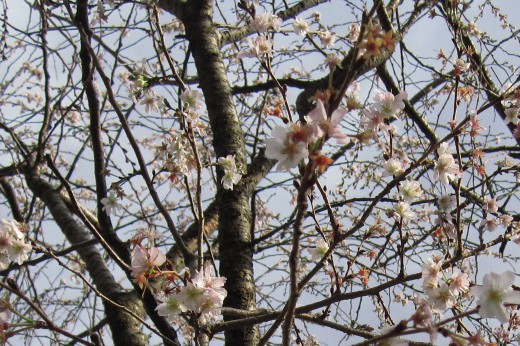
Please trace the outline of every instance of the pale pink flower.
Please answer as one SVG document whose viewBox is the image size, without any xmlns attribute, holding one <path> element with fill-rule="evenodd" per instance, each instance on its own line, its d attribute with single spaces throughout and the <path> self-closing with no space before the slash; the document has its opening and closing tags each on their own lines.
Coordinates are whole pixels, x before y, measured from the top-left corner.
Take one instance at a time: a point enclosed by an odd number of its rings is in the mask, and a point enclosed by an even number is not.
<svg viewBox="0 0 520 346">
<path fill-rule="evenodd" d="M 466 63 L 464 60 L 460 59 L 456 59 L 453 63 L 454 68 L 455 72 L 454 70 L 455 75 L 458 75 L 462 73 L 467 71 L 470 67 L 471 66 L 470 63 Z"/>
<path fill-rule="evenodd" d="M 520 108 L 518 107 L 510 107 L 505 110 L 506 117 L 505 120 L 506 124 L 512 123 L 514 125 L 518 125 L 520 121 L 520 119 L 518 118 L 520 114 Z"/>
<path fill-rule="evenodd" d="M 425 298 L 417 297 L 413 300 L 416 306 L 416 312 L 412 315 L 411 320 L 414 326 L 427 327 L 431 326 L 433 316 L 433 312 L 428 302 Z"/>
<path fill-rule="evenodd" d="M 458 75 L 469 70 L 469 69 L 471 65 L 472 64 L 468 63 L 461 59 L 458 59 L 453 62 L 453 67 L 455 70 L 455 75 Z"/>
<path fill-rule="evenodd" d="M 180 100 L 184 102 L 188 107 L 189 108 L 196 111 L 204 107 L 203 96 L 203 95 L 200 91 L 196 90 L 185 89 L 181 94 L 180 96 Z"/>
<path fill-rule="evenodd" d="M 176 318 L 181 312 L 185 312 L 187 311 L 186 307 L 182 305 L 178 298 L 178 294 L 174 293 L 169 295 L 165 297 L 158 298 L 162 303 L 157 306 L 156 310 L 160 316 L 165 316 L 169 322 L 174 322 Z"/>
<path fill-rule="evenodd" d="M 328 54 L 325 59 L 325 64 L 330 68 L 328 69 L 333 69 L 341 63 L 341 57 L 334 53 L 330 54 Z"/>
<path fill-rule="evenodd" d="M 504 214 L 499 217 L 500 221 L 500 224 L 504 227 L 508 227 L 512 224 L 513 218 L 513 217 L 507 214 Z"/>
<path fill-rule="evenodd" d="M 446 283 L 442 281 L 439 286 L 434 288 L 430 290 L 426 290 L 426 294 L 428 295 L 428 300 L 434 310 L 441 311 L 445 310 L 447 308 L 452 308 L 455 304 L 455 297 L 451 291 Z"/>
<path fill-rule="evenodd" d="M 502 274 L 490 273 L 485 275 L 483 279 L 483 285 L 475 286 L 471 287 L 472 294 L 478 297 L 479 313 L 482 317 L 495 317 L 500 320 L 501 323 L 507 323 L 509 320 L 509 315 L 506 310 L 504 304 L 520 304 L 520 292 L 513 290 L 511 286 L 515 280 L 515 273 L 508 271 Z"/>
<path fill-rule="evenodd" d="M 137 278 L 141 274 L 146 273 L 151 270 L 155 267 L 159 267 L 166 262 L 166 257 L 159 249 L 155 247 L 151 247 L 149 251 L 148 251 L 139 245 L 136 245 L 133 250 L 131 254 L 131 273 L 132 277 Z"/>
<path fill-rule="evenodd" d="M 455 295 L 459 295 L 460 293 L 464 293 L 468 291 L 470 283 L 467 274 L 460 272 L 453 272 L 449 288 L 452 292 Z"/>
<path fill-rule="evenodd" d="M 498 204 L 495 197 L 491 199 L 488 199 L 484 205 L 482 206 L 482 210 L 487 212 L 490 213 L 496 213 L 498 210 Z"/>
<path fill-rule="evenodd" d="M 394 96 L 391 92 L 384 92 L 378 89 L 374 96 L 374 102 L 373 107 L 383 115 L 384 117 L 391 118 L 398 115 L 405 107 L 404 101 L 407 97 L 407 92 L 403 91 L 398 94 Z"/>
<path fill-rule="evenodd" d="M 446 143 L 444 142 L 440 144 L 436 151 L 439 156 L 446 155 L 451 155 L 452 153 L 452 148 Z"/>
<path fill-rule="evenodd" d="M 228 155 L 225 157 L 219 157 L 218 160 L 218 164 L 225 170 L 229 170 L 236 171 L 237 169 L 234 155 Z"/>
<path fill-rule="evenodd" d="M 227 278 L 219 277 L 213 277 L 211 274 L 211 266 L 207 263 L 206 263 L 202 272 L 196 271 L 196 274 L 192 277 L 190 282 L 185 286 L 181 288 L 179 293 L 178 298 L 182 305 L 196 313 L 202 313 L 202 319 L 211 318 L 219 314 L 224 300 L 227 295 L 227 291 L 223 287 Z"/>
<path fill-rule="evenodd" d="M 140 103 L 140 104 L 145 106 L 145 110 L 148 114 L 149 113 L 153 111 L 157 112 L 161 111 L 159 107 L 162 103 L 163 98 L 160 96 L 156 95 L 153 91 L 149 90 L 149 91 L 145 93 L 144 97 Z"/>
<path fill-rule="evenodd" d="M 343 118 L 347 111 L 345 108 L 337 108 L 328 119 L 326 110 L 322 101 L 318 100 L 314 109 L 308 113 L 309 124 L 313 127 L 315 135 L 318 138 L 324 135 L 330 138 L 334 138 L 338 144 L 348 144 L 350 141 L 349 137 L 342 133 L 339 128 L 339 124 Z"/>
<path fill-rule="evenodd" d="M 236 166 L 235 159 L 234 155 L 229 155 L 225 158 L 221 156 L 218 160 L 219 165 L 221 165 L 224 171 L 224 174 L 221 181 L 222 185 L 225 189 L 233 190 L 233 185 L 237 184 L 241 179 L 242 175 L 238 171 Z"/>
<path fill-rule="evenodd" d="M 311 136 L 310 130 L 304 129 L 298 125 L 294 124 L 285 127 L 277 126 L 273 129 L 272 134 L 273 138 L 266 140 L 266 150 L 265 154 L 267 158 L 279 160 L 277 167 L 278 170 L 288 170 L 297 166 L 299 162 L 308 156 L 307 142 Z"/>
<path fill-rule="evenodd" d="M 325 48 L 330 48 L 334 45 L 336 38 L 331 32 L 327 30 L 323 30 L 323 31 L 318 32 L 318 36 L 322 44 Z"/>
<path fill-rule="evenodd" d="M 310 28 L 309 24 L 308 23 L 305 19 L 301 18 L 296 18 L 293 24 L 293 29 L 296 34 L 304 36 L 309 32 Z"/>
<path fill-rule="evenodd" d="M 352 43 L 357 42 L 359 37 L 360 31 L 360 25 L 356 23 L 354 23 L 349 26 L 348 39 L 348 41 Z"/>
<path fill-rule="evenodd" d="M 11 221 L 2 220 L 0 223 L 0 268 L 4 269 L 8 266 L 10 261 L 14 261 L 21 265 L 24 261 L 28 259 L 28 253 L 32 250 L 32 246 L 24 241 L 25 236 L 20 229 L 21 225 L 17 222 L 13 220 Z"/>
<path fill-rule="evenodd" d="M 442 154 L 438 159 L 435 165 L 434 174 L 437 180 L 441 181 L 444 185 L 449 183 L 449 179 L 454 177 L 460 175 L 458 167 L 452 155 L 450 154 Z"/>
<path fill-rule="evenodd" d="M 244 57 L 257 57 L 262 60 L 265 57 L 271 57 L 274 53 L 272 41 L 268 37 L 264 35 L 260 35 L 260 36 L 254 39 L 249 39 L 249 49 L 245 51 L 240 52 L 237 56 L 238 59 L 242 59 Z"/>
<path fill-rule="evenodd" d="M 10 260 L 16 262 L 20 265 L 26 260 L 28 259 L 28 255 L 32 249 L 31 245 L 19 240 L 13 240 L 11 244 L 8 248 L 7 250 L 8 254 Z"/>
<path fill-rule="evenodd" d="M 423 282 L 428 283 L 424 285 L 427 287 L 430 286 L 436 286 L 439 279 L 442 275 L 442 264 L 440 261 L 436 261 L 431 258 L 429 258 L 427 262 L 422 265 L 422 276 Z"/>
<path fill-rule="evenodd" d="M 186 309 L 190 310 L 196 313 L 201 313 L 202 306 L 205 302 L 206 298 L 204 294 L 205 289 L 189 281 L 186 286 L 181 287 L 178 295 L 178 299 L 181 304 L 186 307 Z"/>
<path fill-rule="evenodd" d="M 271 28 L 275 31 L 279 31 L 281 27 L 282 22 L 280 18 L 272 13 L 268 12 L 263 12 L 263 13 L 255 15 L 254 19 L 250 21 L 249 26 L 252 30 L 259 32 L 257 33 L 262 33 L 266 32 Z"/>
<path fill-rule="evenodd" d="M 404 202 L 410 203 L 413 202 L 421 197 L 423 193 L 423 191 L 420 185 L 420 183 L 414 180 L 408 180 L 399 184 L 400 188 L 399 187 L 400 196 L 403 198 Z"/>
<path fill-rule="evenodd" d="M 221 181 L 222 185 L 224 189 L 233 190 L 233 186 L 237 184 L 241 180 L 242 176 L 241 174 L 236 172 L 237 171 L 226 170 L 228 171 L 225 171 Z"/>
<path fill-rule="evenodd" d="M 397 216 L 401 219 L 403 223 L 406 223 L 407 221 L 415 216 L 415 213 L 409 209 L 411 208 L 409 204 L 404 202 L 399 202 L 394 205 L 394 210 Z"/>
<path fill-rule="evenodd" d="M 366 130 L 370 131 L 374 134 L 377 134 L 378 131 L 381 130 L 387 134 L 390 134 L 391 126 L 384 122 L 386 118 L 385 115 L 374 108 L 370 107 L 369 109 L 365 109 L 361 110 L 361 126 Z"/>
<path fill-rule="evenodd" d="M 500 224 L 500 220 L 496 218 L 492 218 L 488 217 L 481 221 L 480 227 L 483 227 L 488 231 L 492 232 L 496 230 Z"/>
</svg>

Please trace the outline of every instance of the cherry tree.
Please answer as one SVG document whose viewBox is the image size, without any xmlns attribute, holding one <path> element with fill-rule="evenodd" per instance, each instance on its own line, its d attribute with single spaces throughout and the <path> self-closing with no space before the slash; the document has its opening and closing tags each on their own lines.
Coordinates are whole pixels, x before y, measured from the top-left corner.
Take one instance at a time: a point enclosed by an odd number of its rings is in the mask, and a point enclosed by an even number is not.
<svg viewBox="0 0 520 346">
<path fill-rule="evenodd" d="M 338 1 L 308 0 L 273 1 L 144 0 L 2 1 L 0 109 L 0 220 L 0 323 L 3 344 L 147 345 L 151 344 L 302 345 L 338 344 L 363 345 L 440 344 L 463 345 L 515 344 L 518 340 L 520 293 L 515 283 L 520 237 L 520 160 L 519 30 L 508 16 L 520 7 L 515 1 L 495 0 Z"/>
</svg>

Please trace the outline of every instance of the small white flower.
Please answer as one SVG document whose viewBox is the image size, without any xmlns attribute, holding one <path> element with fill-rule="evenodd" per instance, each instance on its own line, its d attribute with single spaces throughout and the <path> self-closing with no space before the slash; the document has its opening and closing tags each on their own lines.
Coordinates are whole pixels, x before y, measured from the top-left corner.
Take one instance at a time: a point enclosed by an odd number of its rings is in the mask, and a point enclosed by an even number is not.
<svg viewBox="0 0 520 346">
<path fill-rule="evenodd" d="M 234 172 L 236 171 L 227 170 L 222 178 L 221 182 L 224 189 L 233 190 L 233 185 L 236 185 L 241 179 L 242 175 L 238 173 Z"/>
<path fill-rule="evenodd" d="M 226 157 L 222 157 L 218 158 L 218 164 L 225 170 L 230 170 L 235 171 L 237 170 L 236 166 L 235 159 L 234 155 L 227 155 Z"/>
<path fill-rule="evenodd" d="M 442 154 L 438 159 L 435 165 L 434 174 L 437 180 L 444 184 L 448 184 L 450 178 L 454 178 L 454 176 L 459 175 L 458 165 L 456 163 L 452 155 L 450 154 Z"/>
<path fill-rule="evenodd" d="M 386 117 L 391 118 L 398 115 L 405 107 L 404 100 L 407 99 L 407 94 L 404 90 L 398 94 L 394 96 L 391 92 L 384 92 L 379 90 L 374 94 L 374 99 L 375 103 L 373 105 L 374 108 Z"/>
<path fill-rule="evenodd" d="M 203 96 L 201 92 L 197 90 L 193 90 L 187 89 L 181 93 L 180 98 L 188 107 L 195 111 L 200 109 L 204 107 Z"/>
<path fill-rule="evenodd" d="M 414 201 L 418 199 L 422 196 L 423 192 L 423 191 L 419 183 L 419 182 L 413 180 L 410 180 L 400 183 L 400 194 L 402 197 L 404 201 L 409 203 Z"/>
<path fill-rule="evenodd" d="M 156 310 L 160 316 L 165 316 L 169 322 L 173 322 L 176 316 L 183 312 L 188 311 L 180 302 L 177 294 L 172 294 L 165 297 L 158 299 L 163 302 L 157 306 Z"/>
<path fill-rule="evenodd" d="M 520 292 L 513 290 L 511 286 L 515 280 L 515 273 L 508 271 L 502 274 L 490 273 L 485 275 L 483 279 L 483 285 L 470 287 L 473 295 L 477 296 L 479 305 L 479 314 L 483 317 L 495 317 L 503 323 L 507 323 L 509 320 L 509 315 L 506 310 L 504 304 L 520 304 Z"/>
<path fill-rule="evenodd" d="M 439 286 L 427 291 L 426 292 L 428 296 L 428 300 L 434 310 L 441 311 L 445 310 L 447 308 L 452 308 L 455 304 L 455 297 L 450 290 L 447 284 L 443 280 Z"/>
<path fill-rule="evenodd" d="M 395 176 L 400 174 L 404 171 L 403 164 L 401 161 L 395 158 L 391 158 L 383 164 L 383 169 L 384 167 L 385 171 L 382 176 Z"/>
<path fill-rule="evenodd" d="M 121 210 L 121 206 L 118 202 L 116 195 L 114 191 L 110 191 L 107 197 L 101 199 L 101 203 L 103 204 L 102 210 L 106 212 L 108 216 L 109 215 L 110 215 L 113 209 L 117 210 Z"/>
<path fill-rule="evenodd" d="M 220 157 L 218 160 L 219 165 L 221 165 L 224 171 L 224 174 L 221 181 L 222 185 L 224 189 L 233 190 L 233 185 L 237 184 L 241 179 L 242 175 L 238 171 L 236 166 L 235 159 L 234 155 L 229 155 L 226 157 Z"/>
<path fill-rule="evenodd" d="M 311 260 L 314 261 L 321 260 L 326 253 L 329 249 L 329 245 L 326 241 L 321 238 L 316 242 L 316 247 L 308 250 L 311 255 Z"/>
<path fill-rule="evenodd" d="M 518 117 L 520 114 L 520 108 L 516 107 L 510 107 L 505 110 L 506 117 L 505 120 L 506 124 L 512 123 L 514 125 L 518 125 L 518 124 L 520 121 L 520 120 Z"/>
<path fill-rule="evenodd" d="M 293 25 L 293 29 L 296 34 L 304 36 L 309 32 L 310 28 L 310 27 L 306 20 L 301 18 L 296 18 L 296 19 Z"/>
<path fill-rule="evenodd" d="M 410 205 L 404 202 L 400 202 L 396 204 L 395 203 L 394 210 L 404 223 L 408 222 L 407 221 L 415 216 L 414 212 L 410 210 Z"/>
<path fill-rule="evenodd" d="M 330 31 L 326 30 L 318 32 L 318 35 L 322 44 L 323 44 L 325 48 L 330 48 L 334 45 L 336 38 Z"/>
<path fill-rule="evenodd" d="M 272 13 L 268 12 L 264 12 L 261 14 L 256 14 L 254 19 L 249 23 L 250 28 L 255 31 L 262 33 L 268 31 L 271 27 L 275 31 L 279 31 L 282 23 L 281 19 L 277 16 Z"/>
<path fill-rule="evenodd" d="M 309 156 L 306 142 L 311 134 L 303 133 L 306 132 L 297 125 L 290 125 L 286 127 L 277 126 L 273 129 L 272 134 L 273 138 L 266 140 L 266 150 L 265 154 L 267 158 L 279 160 L 277 167 L 278 170 L 288 170 L 297 166 L 300 161 Z"/>
</svg>

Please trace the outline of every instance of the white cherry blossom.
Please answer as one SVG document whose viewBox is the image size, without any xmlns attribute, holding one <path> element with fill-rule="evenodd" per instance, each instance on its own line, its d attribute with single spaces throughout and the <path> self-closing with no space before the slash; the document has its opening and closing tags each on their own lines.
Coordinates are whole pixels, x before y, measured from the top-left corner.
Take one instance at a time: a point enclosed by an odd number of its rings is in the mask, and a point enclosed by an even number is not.
<svg viewBox="0 0 520 346">
<path fill-rule="evenodd" d="M 514 291 L 511 287 L 515 280 L 515 273 L 508 271 L 502 274 L 490 273 L 485 275 L 483 279 L 483 285 L 470 287 L 472 292 L 478 299 L 480 317 L 495 317 L 503 323 L 507 323 L 509 320 L 509 315 L 505 307 L 506 304 L 520 304 L 520 291 Z"/>
</svg>

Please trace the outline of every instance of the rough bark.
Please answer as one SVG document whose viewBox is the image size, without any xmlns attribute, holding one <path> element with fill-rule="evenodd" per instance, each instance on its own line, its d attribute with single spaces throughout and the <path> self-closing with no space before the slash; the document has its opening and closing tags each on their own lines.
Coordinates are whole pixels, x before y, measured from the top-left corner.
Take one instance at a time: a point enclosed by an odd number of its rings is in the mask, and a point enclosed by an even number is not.
<svg viewBox="0 0 520 346">
<path fill-rule="evenodd" d="M 201 0 L 188 2 L 178 15 L 184 24 L 197 69 L 201 88 L 205 98 L 213 136 L 213 146 L 217 157 L 234 155 L 239 166 L 245 167 L 246 158 L 243 135 L 234 105 L 231 89 L 227 79 L 226 72 L 220 53 L 219 35 L 213 24 L 212 16 L 213 14 L 212 1 Z M 239 189 L 231 191 L 225 190 L 218 184 L 217 197 L 219 220 L 219 231 L 220 275 L 227 277 L 226 288 L 228 295 L 224 303 L 225 306 L 247 310 L 254 309 L 256 304 L 252 257 L 253 253 L 251 246 L 249 197 L 245 190 Z M 243 328 L 227 331 L 225 337 L 227 345 L 255 345 L 258 339 L 258 329 L 254 326 L 248 326 Z M 218 182 L 222 178 L 223 172 L 218 168 L 217 173 Z M 233 318 L 224 316 L 225 321 Z"/>
</svg>

